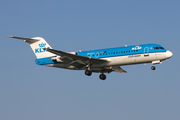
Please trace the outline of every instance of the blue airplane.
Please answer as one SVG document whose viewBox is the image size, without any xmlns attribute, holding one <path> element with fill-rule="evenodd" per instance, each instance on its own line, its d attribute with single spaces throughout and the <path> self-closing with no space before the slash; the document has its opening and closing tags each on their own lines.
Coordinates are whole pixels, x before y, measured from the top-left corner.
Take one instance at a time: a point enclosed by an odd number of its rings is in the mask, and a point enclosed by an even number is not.
<svg viewBox="0 0 180 120">
<path fill-rule="evenodd" d="M 137 64 L 142 64 L 151 63 L 154 65 L 150 68 L 155 71 L 155 64 L 159 64 L 163 61 L 168 59 L 172 57 L 173 53 L 168 50 L 164 49 L 161 45 L 155 44 L 148 44 L 129 46 L 120 47 L 103 49 L 93 50 L 88 51 L 70 52 L 65 52 L 53 49 L 51 47 L 44 39 L 40 37 L 28 38 L 9 36 L 10 38 L 14 38 L 22 40 L 25 42 L 29 43 L 33 51 L 37 58 L 35 61 L 36 64 L 39 65 L 54 67 L 67 69 L 76 70 L 85 70 L 85 74 L 88 76 L 91 76 L 92 72 L 101 73 L 99 77 L 102 81 L 106 79 L 106 77 L 105 73 L 109 73 L 113 72 L 113 71 L 122 73 L 126 73 L 127 72 L 120 67 L 120 66 Z"/>
</svg>

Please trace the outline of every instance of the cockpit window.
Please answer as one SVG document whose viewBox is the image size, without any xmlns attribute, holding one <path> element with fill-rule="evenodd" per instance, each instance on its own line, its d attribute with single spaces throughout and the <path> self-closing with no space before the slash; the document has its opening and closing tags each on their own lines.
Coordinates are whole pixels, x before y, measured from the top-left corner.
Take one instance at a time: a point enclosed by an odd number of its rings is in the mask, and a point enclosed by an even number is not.
<svg viewBox="0 0 180 120">
<path fill-rule="evenodd" d="M 162 47 L 153 47 L 153 50 L 158 49 L 165 49 Z"/>
<path fill-rule="evenodd" d="M 165 49 L 163 47 L 159 47 L 161 49 Z"/>
</svg>

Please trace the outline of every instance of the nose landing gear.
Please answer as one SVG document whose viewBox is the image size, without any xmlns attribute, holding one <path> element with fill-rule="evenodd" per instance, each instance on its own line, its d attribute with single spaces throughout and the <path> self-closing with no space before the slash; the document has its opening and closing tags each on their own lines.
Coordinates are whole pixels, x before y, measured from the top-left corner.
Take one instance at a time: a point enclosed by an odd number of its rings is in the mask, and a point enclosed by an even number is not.
<svg viewBox="0 0 180 120">
<path fill-rule="evenodd" d="M 152 66 L 151 69 L 154 70 L 156 69 L 155 66 Z"/>
</svg>

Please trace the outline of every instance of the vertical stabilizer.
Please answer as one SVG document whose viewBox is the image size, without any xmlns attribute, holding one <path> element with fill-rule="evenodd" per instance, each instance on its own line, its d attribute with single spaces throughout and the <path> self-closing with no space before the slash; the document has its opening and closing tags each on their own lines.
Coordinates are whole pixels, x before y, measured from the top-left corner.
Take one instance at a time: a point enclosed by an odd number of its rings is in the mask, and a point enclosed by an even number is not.
<svg viewBox="0 0 180 120">
<path fill-rule="evenodd" d="M 27 38 L 17 37 L 13 36 L 9 36 L 9 37 L 19 39 L 24 40 L 24 42 L 26 42 L 30 44 L 30 46 L 32 49 L 37 58 L 43 58 L 47 57 L 56 56 L 54 54 L 46 51 L 41 48 L 51 48 L 51 46 L 41 37 Z"/>
</svg>

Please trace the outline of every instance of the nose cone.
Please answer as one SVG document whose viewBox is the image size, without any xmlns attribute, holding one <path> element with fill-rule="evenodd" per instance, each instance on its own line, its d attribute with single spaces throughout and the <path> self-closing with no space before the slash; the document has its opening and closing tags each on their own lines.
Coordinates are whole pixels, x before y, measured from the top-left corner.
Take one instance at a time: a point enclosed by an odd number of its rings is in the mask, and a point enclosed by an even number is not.
<svg viewBox="0 0 180 120">
<path fill-rule="evenodd" d="M 166 52 L 166 56 L 167 58 L 171 58 L 173 55 L 173 53 L 171 51 L 167 50 Z"/>
</svg>

